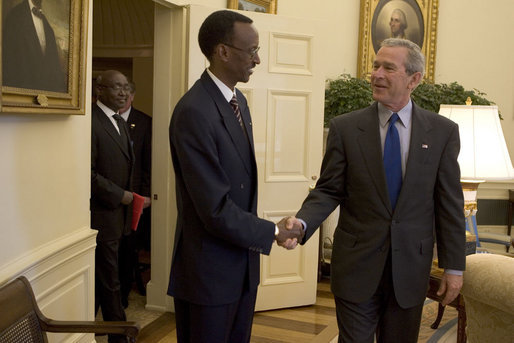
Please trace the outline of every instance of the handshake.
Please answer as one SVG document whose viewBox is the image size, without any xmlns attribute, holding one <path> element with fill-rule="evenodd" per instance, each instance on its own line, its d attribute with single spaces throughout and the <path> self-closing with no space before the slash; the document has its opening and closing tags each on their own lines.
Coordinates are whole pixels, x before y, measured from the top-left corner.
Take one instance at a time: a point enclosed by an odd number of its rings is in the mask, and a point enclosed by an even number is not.
<svg viewBox="0 0 514 343">
<path fill-rule="evenodd" d="M 298 242 L 302 241 L 305 234 L 303 226 L 301 222 L 297 218 L 293 217 L 284 217 L 277 225 L 279 230 L 276 238 L 277 244 L 289 250 L 293 249 L 297 246 Z"/>
</svg>

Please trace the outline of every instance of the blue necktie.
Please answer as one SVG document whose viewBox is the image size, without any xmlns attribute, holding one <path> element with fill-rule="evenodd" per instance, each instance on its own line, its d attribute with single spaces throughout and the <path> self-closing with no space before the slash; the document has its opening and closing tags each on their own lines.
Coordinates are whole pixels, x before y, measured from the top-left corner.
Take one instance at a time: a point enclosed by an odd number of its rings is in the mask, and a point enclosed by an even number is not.
<svg viewBox="0 0 514 343">
<path fill-rule="evenodd" d="M 389 120 L 390 122 L 385 141 L 384 148 L 384 153 L 383 160 L 385 169 L 388 192 L 392 208 L 394 210 L 401 188 L 402 182 L 401 150 L 399 136 L 397 128 L 395 127 L 395 123 L 399 118 L 398 113 L 393 113 Z"/>
</svg>

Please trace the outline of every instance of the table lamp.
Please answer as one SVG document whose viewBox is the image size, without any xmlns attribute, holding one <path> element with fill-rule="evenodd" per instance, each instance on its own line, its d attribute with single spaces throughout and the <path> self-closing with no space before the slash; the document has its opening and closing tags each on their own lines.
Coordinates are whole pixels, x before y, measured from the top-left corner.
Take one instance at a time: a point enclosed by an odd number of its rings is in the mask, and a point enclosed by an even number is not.
<svg viewBox="0 0 514 343">
<path fill-rule="evenodd" d="M 497 106 L 480 106 L 472 105 L 468 96 L 467 105 L 440 105 L 439 114 L 445 116 L 459 125 L 461 147 L 458 159 L 461 173 L 461 182 L 463 190 L 465 203 L 464 208 L 467 230 L 473 227 L 477 245 L 480 246 L 476 224 L 477 200 L 477 191 L 479 184 L 485 181 L 514 179 L 514 172 L 500 122 Z"/>
</svg>

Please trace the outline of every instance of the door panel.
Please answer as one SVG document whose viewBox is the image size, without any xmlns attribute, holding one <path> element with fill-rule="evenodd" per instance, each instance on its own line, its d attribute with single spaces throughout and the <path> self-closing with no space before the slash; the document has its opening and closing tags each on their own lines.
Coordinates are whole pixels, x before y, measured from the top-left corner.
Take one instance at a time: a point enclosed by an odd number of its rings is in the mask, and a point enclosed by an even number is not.
<svg viewBox="0 0 514 343">
<path fill-rule="evenodd" d="M 302 19 L 250 12 L 240 12 L 252 18 L 259 33 L 261 47 L 259 54 L 261 61 L 248 83 L 236 85 L 246 97 L 250 106 L 258 170 L 259 192 L 258 215 L 277 223 L 282 217 L 295 214 L 318 176 L 321 162 L 323 124 L 324 78 L 320 56 L 323 49 L 318 31 L 319 23 Z M 317 233 L 305 245 L 289 252 L 275 244 L 269 257 L 262 255 L 261 272 L 261 284 L 259 290 L 256 309 L 263 310 L 314 304 L 316 297 L 319 237 Z M 215 9 L 191 5 L 189 16 L 189 49 L 188 86 L 192 85 L 206 67 L 206 60 L 202 56 L 196 40 L 196 35 L 203 20 Z"/>
</svg>

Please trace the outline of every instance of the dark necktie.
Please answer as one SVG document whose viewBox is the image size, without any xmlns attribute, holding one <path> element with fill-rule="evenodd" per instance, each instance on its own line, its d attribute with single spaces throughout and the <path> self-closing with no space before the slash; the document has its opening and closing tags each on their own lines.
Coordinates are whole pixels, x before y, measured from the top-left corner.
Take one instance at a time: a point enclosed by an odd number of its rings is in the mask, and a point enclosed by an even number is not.
<svg viewBox="0 0 514 343">
<path fill-rule="evenodd" d="M 393 113 L 389 121 L 390 122 L 385 141 L 384 148 L 384 154 L 383 159 L 389 196 L 392 208 L 394 210 L 402 185 L 402 173 L 401 154 L 401 150 L 398 130 L 395 126 L 395 122 L 399 119 L 398 113 Z"/>
<path fill-rule="evenodd" d="M 125 121 L 119 114 L 114 114 L 113 117 L 116 121 L 117 125 L 119 129 L 119 133 L 121 138 L 121 140 L 125 147 L 128 148 L 129 142 L 129 136 L 126 122 Z"/>
<path fill-rule="evenodd" d="M 230 104 L 232 107 L 235 115 L 242 129 L 244 130 L 241 114 L 236 96 L 234 95 L 230 102 Z"/>
</svg>

